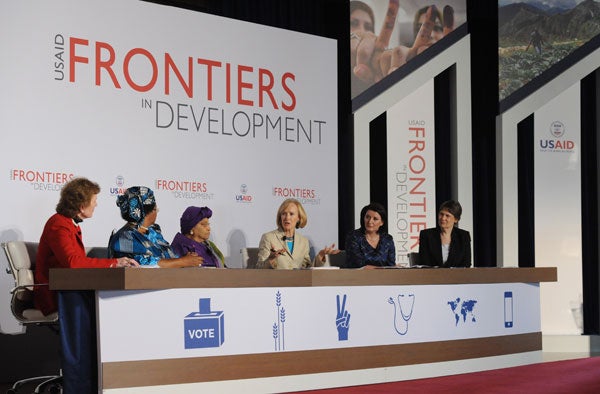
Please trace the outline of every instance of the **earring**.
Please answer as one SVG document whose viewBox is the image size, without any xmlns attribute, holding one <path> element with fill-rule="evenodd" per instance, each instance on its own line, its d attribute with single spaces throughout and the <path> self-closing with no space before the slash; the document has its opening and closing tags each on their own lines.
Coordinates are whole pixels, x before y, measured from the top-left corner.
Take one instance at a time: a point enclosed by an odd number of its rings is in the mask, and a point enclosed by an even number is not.
<svg viewBox="0 0 600 394">
<path fill-rule="evenodd" d="M 193 235 L 194 234 L 192 229 L 190 232 L 190 235 Z"/>
</svg>

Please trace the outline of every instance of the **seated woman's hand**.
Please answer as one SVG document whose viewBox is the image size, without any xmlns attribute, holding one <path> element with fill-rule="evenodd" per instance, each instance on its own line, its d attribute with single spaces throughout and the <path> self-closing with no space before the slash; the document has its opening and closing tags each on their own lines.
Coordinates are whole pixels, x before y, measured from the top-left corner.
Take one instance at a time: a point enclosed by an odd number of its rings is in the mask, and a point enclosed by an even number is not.
<svg viewBox="0 0 600 394">
<path fill-rule="evenodd" d="M 118 258 L 116 263 L 113 267 L 139 267 L 139 263 L 135 260 L 131 258 L 127 257 L 120 257 L 122 258 Z"/>
<path fill-rule="evenodd" d="M 196 253 L 191 252 L 186 255 L 178 259 L 180 264 L 177 264 L 181 267 L 195 267 L 202 266 L 203 261 L 204 259 L 196 254 Z"/>
</svg>

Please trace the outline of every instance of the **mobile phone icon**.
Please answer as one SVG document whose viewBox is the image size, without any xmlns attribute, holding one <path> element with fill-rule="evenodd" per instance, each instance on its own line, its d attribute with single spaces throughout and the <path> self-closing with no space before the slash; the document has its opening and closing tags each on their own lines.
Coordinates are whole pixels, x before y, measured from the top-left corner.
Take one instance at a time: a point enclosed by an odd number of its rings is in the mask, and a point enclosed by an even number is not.
<svg viewBox="0 0 600 394">
<path fill-rule="evenodd" d="M 508 291 L 504 292 L 504 319 L 505 323 L 504 324 L 506 328 L 510 328 L 513 327 L 513 296 L 512 291 Z"/>
</svg>

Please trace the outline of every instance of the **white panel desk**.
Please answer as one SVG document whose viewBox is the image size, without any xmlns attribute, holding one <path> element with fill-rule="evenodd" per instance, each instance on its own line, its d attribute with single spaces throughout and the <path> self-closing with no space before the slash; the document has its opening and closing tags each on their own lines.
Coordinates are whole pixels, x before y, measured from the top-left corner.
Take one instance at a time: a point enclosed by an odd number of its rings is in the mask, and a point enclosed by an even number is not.
<svg viewBox="0 0 600 394">
<path fill-rule="evenodd" d="M 368 270 L 303 270 L 299 271 L 187 269 L 52 269 L 49 284 L 53 290 L 95 290 L 97 299 L 100 385 L 102 391 L 111 392 L 138 387 L 191 387 L 203 383 L 389 368 L 541 352 L 539 282 L 557 281 L 557 268 L 390 269 Z"/>
</svg>

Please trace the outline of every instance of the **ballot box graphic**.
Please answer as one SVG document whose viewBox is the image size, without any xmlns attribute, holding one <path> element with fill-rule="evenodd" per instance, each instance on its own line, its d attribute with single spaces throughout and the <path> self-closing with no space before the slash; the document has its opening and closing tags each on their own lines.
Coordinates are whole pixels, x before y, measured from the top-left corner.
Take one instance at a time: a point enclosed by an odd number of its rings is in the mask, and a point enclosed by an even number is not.
<svg viewBox="0 0 600 394">
<path fill-rule="evenodd" d="M 203 348 L 218 347 L 222 345 L 224 341 L 224 315 L 223 311 L 211 311 L 211 298 L 199 298 L 199 311 L 188 314 L 184 319 L 184 327 L 185 349 L 198 348 Z"/>
</svg>

